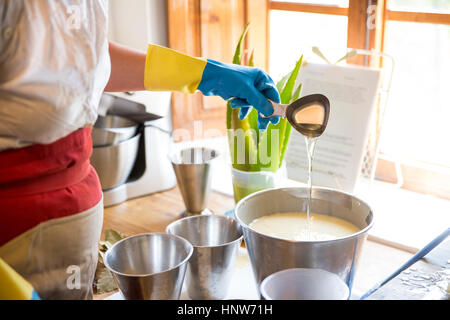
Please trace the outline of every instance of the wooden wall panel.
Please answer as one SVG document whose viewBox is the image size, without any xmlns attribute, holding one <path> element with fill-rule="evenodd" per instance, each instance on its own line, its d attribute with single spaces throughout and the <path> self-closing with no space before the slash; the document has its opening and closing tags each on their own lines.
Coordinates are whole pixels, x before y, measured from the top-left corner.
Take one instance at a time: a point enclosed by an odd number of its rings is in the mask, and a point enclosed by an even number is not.
<svg viewBox="0 0 450 320">
<path fill-rule="evenodd" d="M 200 31 L 200 26 L 197 22 L 199 18 L 199 12 L 200 4 L 198 0 L 191 1 L 181 0 L 170 0 L 168 3 L 168 22 L 169 28 L 168 32 L 169 40 L 169 47 L 194 56 L 199 56 L 201 52 L 201 47 L 200 42 L 197 36 Z M 191 124 L 195 119 L 192 111 L 195 105 L 202 102 L 198 94 L 192 95 L 187 95 L 180 93 L 173 93 L 172 98 L 172 119 L 174 129 L 185 128 L 188 123 L 189 127 L 185 129 L 191 130 Z"/>
<path fill-rule="evenodd" d="M 201 43 L 201 56 L 227 63 L 231 63 L 237 42 L 244 28 L 245 18 L 245 13 L 244 0 L 200 0 L 200 21 L 201 29 L 200 33 Z M 213 109 L 220 109 L 220 113 L 215 117 L 225 117 L 224 107 L 225 103 L 220 97 L 203 97 L 203 104 L 198 111 L 202 119 L 207 120 L 212 115 L 201 111 L 207 110 L 210 111 Z"/>
<path fill-rule="evenodd" d="M 367 11 L 368 0 L 350 0 L 348 10 L 348 26 L 349 24 L 347 39 L 347 47 L 350 48 L 365 49 L 366 47 L 367 14 L 366 9 Z"/>
<path fill-rule="evenodd" d="M 245 0 L 246 6 L 245 10 L 246 16 L 246 22 L 250 22 L 251 25 L 248 36 L 246 40 L 246 47 L 249 51 L 254 50 L 254 58 L 255 66 L 268 70 L 269 62 L 269 19 L 268 15 L 269 9 L 269 0 Z"/>
<path fill-rule="evenodd" d="M 268 30 L 267 20 L 268 0 L 168 0 L 169 47 L 189 54 L 231 63 L 238 40 L 246 24 L 251 20 L 252 24 L 245 47 L 255 48 L 255 59 L 256 65 L 265 68 L 268 60 L 268 44 L 267 40 Z M 199 93 L 188 95 L 174 92 L 172 100 L 172 116 L 174 129 L 185 129 L 190 132 L 193 139 L 194 121 L 201 121 L 200 127 L 204 130 L 217 129 L 222 135 L 226 135 L 226 102 L 218 97 L 204 97 Z"/>
</svg>

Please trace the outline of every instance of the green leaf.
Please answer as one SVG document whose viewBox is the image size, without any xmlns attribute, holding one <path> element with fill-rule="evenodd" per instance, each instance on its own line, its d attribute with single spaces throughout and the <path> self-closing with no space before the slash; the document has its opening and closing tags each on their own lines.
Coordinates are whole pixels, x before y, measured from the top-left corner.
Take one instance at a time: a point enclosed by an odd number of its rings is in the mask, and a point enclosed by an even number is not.
<svg viewBox="0 0 450 320">
<path fill-rule="evenodd" d="M 254 124 L 254 116 L 249 115 L 246 119 L 242 120 L 239 119 L 239 109 L 232 109 L 228 101 L 227 106 L 227 124 L 229 145 L 232 158 L 232 164 L 235 169 L 246 171 L 257 171 L 257 163 L 256 165 L 257 157 L 257 139 L 258 131 L 255 130 L 256 122 Z M 240 38 L 234 55 L 233 62 L 235 64 L 241 64 L 242 58 L 242 53 L 243 41 L 248 33 L 250 22 L 245 28 Z M 244 145 L 246 150 L 238 150 L 237 138 L 232 133 L 238 133 L 236 130 L 240 129 L 247 134 Z M 238 155 L 244 151 L 245 163 L 238 163 L 239 161 Z M 254 63 L 253 51 L 250 58 L 250 64 Z M 251 113 L 253 113 L 253 109 Z"/>
<path fill-rule="evenodd" d="M 281 101 L 281 103 L 286 104 L 288 104 L 291 100 L 291 99 L 294 89 L 295 84 L 302 64 L 303 56 L 303 54 L 296 64 L 295 68 L 294 69 L 291 73 L 283 89 L 280 93 Z"/>
<path fill-rule="evenodd" d="M 269 124 L 268 128 L 264 131 L 260 131 L 257 126 L 258 112 L 254 107 L 246 119 L 242 120 L 238 119 L 239 109 L 232 109 L 228 102 L 226 120 L 227 124 L 229 145 L 232 158 L 233 168 L 244 171 L 277 171 L 282 164 L 289 139 L 291 131 L 291 127 L 289 123 L 286 119 L 281 119 L 277 125 Z M 301 67 L 303 55 L 296 64 L 294 69 L 285 76 L 277 83 L 277 87 L 280 93 L 281 103 L 289 103 L 294 100 L 298 99 L 301 89 L 301 84 L 295 88 L 295 84 Z M 249 30 L 249 23 L 245 28 L 239 40 L 233 59 L 233 64 L 241 64 L 243 53 L 243 42 Z M 246 150 L 238 150 L 237 141 L 231 130 L 239 130 L 240 128 L 246 133 L 245 142 L 239 147 L 244 147 Z M 238 151 L 245 153 L 245 159 L 244 163 L 238 163 Z M 270 161 L 268 164 L 262 163 L 262 155 L 265 154 L 269 157 Z M 249 66 L 254 66 L 254 49 L 249 60 Z M 277 139 L 276 149 L 272 151 L 272 139 Z"/>
<path fill-rule="evenodd" d="M 284 134 L 283 144 L 282 144 L 280 152 L 280 157 L 281 161 L 284 159 L 285 153 L 286 152 L 289 141 L 292 128 L 292 127 L 288 121 L 286 120 L 287 123 L 285 127 Z M 281 165 L 283 163 L 281 163 L 279 164 Z"/>
<path fill-rule="evenodd" d="M 288 74 L 283 77 L 280 81 L 278 81 L 276 85 L 279 92 L 282 92 L 286 84 L 286 83 L 290 76 L 292 72 L 289 72 Z"/>
<path fill-rule="evenodd" d="M 277 171 L 281 164 L 280 163 L 281 160 L 279 156 L 279 143 L 275 144 L 276 149 L 272 149 L 272 139 L 274 138 L 278 140 L 281 133 L 280 127 L 282 128 L 286 119 L 280 119 L 280 121 L 276 126 L 270 123 L 265 131 L 261 131 L 259 144 L 258 145 L 258 156 L 260 169 L 266 171 L 270 171 L 274 172 Z M 266 160 L 265 157 L 269 158 L 271 160 L 267 163 L 264 163 L 260 160 Z"/>
<path fill-rule="evenodd" d="M 237 46 L 235 52 L 233 59 L 233 64 L 241 64 L 242 57 L 242 53 L 243 41 L 245 38 L 247 34 L 249 29 L 250 23 L 248 23 L 245 28 L 240 38 Z"/>
<path fill-rule="evenodd" d="M 254 48 L 251 53 L 251 55 L 249 61 L 249 65 L 250 67 L 254 67 Z"/>
<path fill-rule="evenodd" d="M 300 96 L 300 92 L 302 87 L 300 84 L 293 94 L 294 89 L 302 64 L 303 58 L 303 54 L 296 64 L 294 68 L 290 74 L 288 79 L 283 87 L 283 89 L 280 94 L 281 98 L 281 103 L 288 104 L 295 100 Z M 280 130 L 279 141 L 280 149 L 279 151 L 280 163 L 280 167 L 285 155 L 291 132 L 291 126 L 285 118 L 286 121 L 280 121 Z"/>
<path fill-rule="evenodd" d="M 287 123 L 285 127 L 284 132 L 283 139 L 280 151 L 280 157 L 281 161 L 283 160 L 286 152 L 291 132 L 292 128 L 292 126 L 286 121 Z M 289 103 L 291 103 L 298 99 L 299 99 L 301 93 L 302 85 L 303 84 L 299 84 Z"/>
<path fill-rule="evenodd" d="M 249 116 L 243 120 L 238 119 L 239 109 L 231 108 L 228 101 L 227 108 L 227 121 L 229 121 L 228 132 L 227 131 L 230 150 L 230 154 L 232 158 L 232 164 L 235 169 L 245 171 L 257 171 L 256 165 L 257 161 L 257 153 L 256 146 L 257 132 L 252 128 Z M 239 142 L 239 135 L 244 138 L 243 144 L 244 150 L 238 148 L 242 145 L 237 142 Z M 245 157 L 243 164 L 241 158 L 238 156 Z"/>
<path fill-rule="evenodd" d="M 302 84 L 300 83 L 295 91 L 294 95 L 292 97 L 290 102 L 288 103 L 291 103 L 299 99 L 299 97 L 301 92 L 302 86 Z"/>
</svg>

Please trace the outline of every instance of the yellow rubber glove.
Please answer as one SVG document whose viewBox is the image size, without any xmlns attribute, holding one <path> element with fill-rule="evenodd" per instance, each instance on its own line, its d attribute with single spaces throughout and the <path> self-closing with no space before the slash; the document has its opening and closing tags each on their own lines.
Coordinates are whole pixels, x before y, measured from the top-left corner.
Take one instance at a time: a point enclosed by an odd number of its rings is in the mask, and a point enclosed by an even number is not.
<svg viewBox="0 0 450 320">
<path fill-rule="evenodd" d="M 149 44 L 146 59 L 144 83 L 146 90 L 155 91 L 177 91 L 185 93 L 194 93 L 197 89 L 202 79 L 202 75 L 206 65 L 207 61 L 203 59 L 193 57 L 165 47 Z"/>
<path fill-rule="evenodd" d="M 0 300 L 39 300 L 39 296 L 37 294 L 33 289 L 30 283 L 29 283 L 0 258 Z"/>
<path fill-rule="evenodd" d="M 211 59 L 206 60 L 190 56 L 171 49 L 155 45 L 149 45 L 146 58 L 144 86 L 147 90 L 158 91 L 177 91 L 185 93 L 193 93 L 198 90 L 207 96 L 219 96 L 226 100 L 235 99 L 229 104 L 234 108 L 242 108 L 239 116 L 242 120 L 250 113 L 252 106 L 258 110 L 258 127 L 263 130 L 267 127 L 269 122 L 278 123 L 279 117 L 262 118 L 262 115 L 269 116 L 273 114 L 273 108 L 268 99 L 279 102 L 280 98 L 277 88 L 270 76 L 261 69 L 231 64 L 222 63 Z"/>
</svg>

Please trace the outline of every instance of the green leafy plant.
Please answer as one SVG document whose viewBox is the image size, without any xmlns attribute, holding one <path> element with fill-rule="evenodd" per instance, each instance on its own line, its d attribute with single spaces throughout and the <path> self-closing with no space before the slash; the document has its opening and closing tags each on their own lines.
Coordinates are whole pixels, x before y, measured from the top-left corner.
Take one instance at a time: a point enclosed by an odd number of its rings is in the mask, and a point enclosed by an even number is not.
<svg viewBox="0 0 450 320">
<path fill-rule="evenodd" d="M 238 170 L 251 172 L 264 171 L 269 171 L 276 172 L 282 165 L 289 140 L 291 131 L 291 126 L 286 119 L 281 119 L 277 125 L 270 124 L 266 130 L 259 130 L 257 126 L 258 112 L 254 107 L 248 117 L 241 121 L 238 116 L 240 110 L 231 108 L 230 103 L 227 104 L 227 120 L 228 138 L 233 167 Z M 295 88 L 295 84 L 302 64 L 303 55 L 298 61 L 292 71 L 285 76 L 276 84 L 280 94 L 281 103 L 287 104 L 299 98 L 301 90 L 301 84 Z M 241 64 L 243 55 L 243 42 L 249 30 L 249 25 L 247 25 L 242 34 L 238 43 L 233 60 L 233 64 Z M 253 56 L 254 52 L 251 53 L 248 66 L 253 66 Z"/>
</svg>

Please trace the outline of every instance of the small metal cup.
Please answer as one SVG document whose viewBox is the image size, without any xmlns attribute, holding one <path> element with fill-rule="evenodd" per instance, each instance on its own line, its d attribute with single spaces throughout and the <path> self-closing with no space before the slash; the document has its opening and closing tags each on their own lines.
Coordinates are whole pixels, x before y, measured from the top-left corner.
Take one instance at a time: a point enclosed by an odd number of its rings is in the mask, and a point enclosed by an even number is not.
<svg viewBox="0 0 450 320">
<path fill-rule="evenodd" d="M 237 253 L 243 237 L 241 229 L 237 222 L 234 219 L 223 216 L 211 215 L 201 215 L 184 218 L 176 221 L 169 225 L 166 229 L 168 233 L 177 235 L 182 237 L 189 241 L 194 247 L 194 252 L 189 262 L 186 278 L 186 283 L 189 297 L 196 300 L 203 299 L 225 299 L 235 267 Z"/>
<path fill-rule="evenodd" d="M 279 271 L 269 276 L 262 281 L 260 288 L 262 297 L 266 300 L 347 300 L 349 297 L 349 289 L 345 282 L 335 274 L 321 269 L 295 268 Z"/>
<path fill-rule="evenodd" d="M 196 215 L 209 212 L 206 208 L 207 201 L 210 189 L 211 173 L 210 171 L 211 161 L 217 157 L 218 153 L 214 150 L 203 148 L 194 148 L 196 147 L 184 149 L 169 156 L 177 178 L 177 183 L 183 198 L 187 210 L 181 215 L 184 216 Z"/>
<path fill-rule="evenodd" d="M 123 239 L 112 246 L 106 253 L 104 259 L 104 264 L 112 273 L 125 299 L 130 300 L 174 300 L 179 299 L 186 270 L 187 263 L 193 252 L 193 248 L 191 244 L 183 238 L 165 233 L 149 233 L 134 236 Z"/>
</svg>

